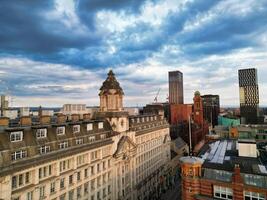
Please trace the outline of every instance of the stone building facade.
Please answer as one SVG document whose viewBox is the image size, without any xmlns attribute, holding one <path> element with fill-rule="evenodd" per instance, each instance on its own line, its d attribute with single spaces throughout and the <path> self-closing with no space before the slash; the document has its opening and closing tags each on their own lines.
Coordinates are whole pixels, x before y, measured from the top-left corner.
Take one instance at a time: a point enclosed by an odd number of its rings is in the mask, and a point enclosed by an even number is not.
<svg viewBox="0 0 267 200">
<path fill-rule="evenodd" d="M 0 118 L 0 199 L 24 200 L 43 199 L 62 200 L 87 199 L 91 200 L 144 199 L 150 199 L 156 188 L 160 186 L 160 178 L 166 169 L 166 165 L 170 159 L 170 148 L 169 125 L 163 117 L 155 114 L 146 115 L 130 116 L 123 109 L 123 92 L 112 71 L 110 71 L 106 80 L 100 90 L 100 111 L 92 118 L 85 114 L 82 119 L 77 115 L 72 115 L 71 120 L 67 120 L 63 114 L 56 117 L 40 116 L 39 121 L 32 121 L 30 117 L 22 117 L 17 125 L 11 124 L 8 118 Z"/>
</svg>

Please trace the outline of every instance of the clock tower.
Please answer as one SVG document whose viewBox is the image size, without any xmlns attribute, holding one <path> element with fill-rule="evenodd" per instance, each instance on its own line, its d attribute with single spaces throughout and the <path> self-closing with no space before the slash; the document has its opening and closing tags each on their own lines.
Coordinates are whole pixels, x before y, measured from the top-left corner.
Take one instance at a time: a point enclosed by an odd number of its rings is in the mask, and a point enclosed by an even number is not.
<svg viewBox="0 0 267 200">
<path fill-rule="evenodd" d="M 193 112 L 194 110 L 193 115 L 194 123 L 195 123 L 201 127 L 203 127 L 204 120 L 203 115 L 203 108 L 202 99 L 200 95 L 200 92 L 198 91 L 196 91 L 194 95 L 193 102 L 194 100 Z"/>
</svg>

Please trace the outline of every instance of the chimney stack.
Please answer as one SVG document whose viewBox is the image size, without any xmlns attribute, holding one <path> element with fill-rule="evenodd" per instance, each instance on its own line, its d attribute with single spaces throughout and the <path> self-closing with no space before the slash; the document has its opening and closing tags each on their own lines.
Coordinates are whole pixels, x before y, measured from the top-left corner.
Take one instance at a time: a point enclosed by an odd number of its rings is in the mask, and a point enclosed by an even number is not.
<svg viewBox="0 0 267 200">
<path fill-rule="evenodd" d="M 0 117 L 0 126 L 8 126 L 9 124 L 9 118 L 5 117 Z"/>
<path fill-rule="evenodd" d="M 20 117 L 20 125 L 23 126 L 28 126 L 32 125 L 32 121 L 30 116 L 24 116 Z"/>
<path fill-rule="evenodd" d="M 40 123 L 43 124 L 50 124 L 51 122 L 51 117 L 47 115 L 43 115 L 39 117 Z"/>
<path fill-rule="evenodd" d="M 66 116 L 63 114 L 58 114 L 57 117 L 57 122 L 58 124 L 62 124 L 66 122 Z"/>
<path fill-rule="evenodd" d="M 72 122 L 76 122 L 79 121 L 80 116 L 78 115 L 80 114 L 72 114 L 71 117 Z"/>
</svg>

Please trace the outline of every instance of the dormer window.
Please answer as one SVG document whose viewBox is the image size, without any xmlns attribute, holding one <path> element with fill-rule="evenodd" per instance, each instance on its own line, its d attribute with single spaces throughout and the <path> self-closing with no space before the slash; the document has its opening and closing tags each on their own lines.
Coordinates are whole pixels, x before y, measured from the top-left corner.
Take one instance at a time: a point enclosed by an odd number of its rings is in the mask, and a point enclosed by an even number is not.
<svg viewBox="0 0 267 200">
<path fill-rule="evenodd" d="M 67 141 L 59 143 L 59 149 L 63 149 L 68 147 L 68 142 Z"/>
<path fill-rule="evenodd" d="M 27 156 L 27 152 L 24 150 L 19 150 L 21 151 L 16 151 L 11 154 L 11 159 L 12 161 L 24 158 Z"/>
<path fill-rule="evenodd" d="M 89 138 L 89 142 L 94 142 L 95 140 L 95 136 L 90 136 Z"/>
<path fill-rule="evenodd" d="M 99 122 L 98 125 L 98 129 L 103 129 L 103 122 Z"/>
<path fill-rule="evenodd" d="M 57 127 L 56 131 L 57 133 L 57 135 L 64 135 L 65 133 L 65 127 L 63 126 L 61 127 Z"/>
<path fill-rule="evenodd" d="M 73 133 L 79 133 L 80 131 L 80 125 L 74 125 L 73 128 Z"/>
<path fill-rule="evenodd" d="M 23 139 L 23 132 L 21 131 L 17 131 L 15 132 L 11 132 L 10 135 L 10 141 L 13 142 L 22 141 Z"/>
<path fill-rule="evenodd" d="M 37 139 L 42 138 L 48 137 L 47 136 L 47 129 L 45 128 L 41 129 L 37 129 L 36 131 L 36 135 Z"/>
<path fill-rule="evenodd" d="M 39 153 L 41 154 L 45 154 L 49 152 L 50 152 L 50 146 L 41 146 L 39 149 Z"/>
<path fill-rule="evenodd" d="M 92 123 L 88 123 L 87 126 L 87 131 L 89 131 L 93 130 L 93 124 Z"/>
<path fill-rule="evenodd" d="M 106 138 L 106 134 L 101 134 L 100 137 L 101 139 L 105 139 Z"/>
<path fill-rule="evenodd" d="M 77 139 L 76 140 L 76 145 L 80 145 L 83 144 L 83 139 L 81 138 Z"/>
</svg>

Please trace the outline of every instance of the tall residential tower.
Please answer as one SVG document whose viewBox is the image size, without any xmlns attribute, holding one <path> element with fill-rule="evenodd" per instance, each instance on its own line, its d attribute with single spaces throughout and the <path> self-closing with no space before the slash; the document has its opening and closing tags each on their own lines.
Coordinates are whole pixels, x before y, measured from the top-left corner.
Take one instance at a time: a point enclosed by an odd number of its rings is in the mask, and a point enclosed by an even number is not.
<svg viewBox="0 0 267 200">
<path fill-rule="evenodd" d="M 183 88 L 183 74 L 179 71 L 172 71 L 170 72 L 169 73 L 169 103 L 172 104 L 182 104 L 184 103 Z"/>
<path fill-rule="evenodd" d="M 252 124 L 256 124 L 258 120 L 259 116 L 259 97 L 258 86 L 257 71 L 254 67 L 249 69 L 240 69 L 239 72 L 239 81 L 240 101 L 240 107 L 241 123 Z"/>
</svg>

